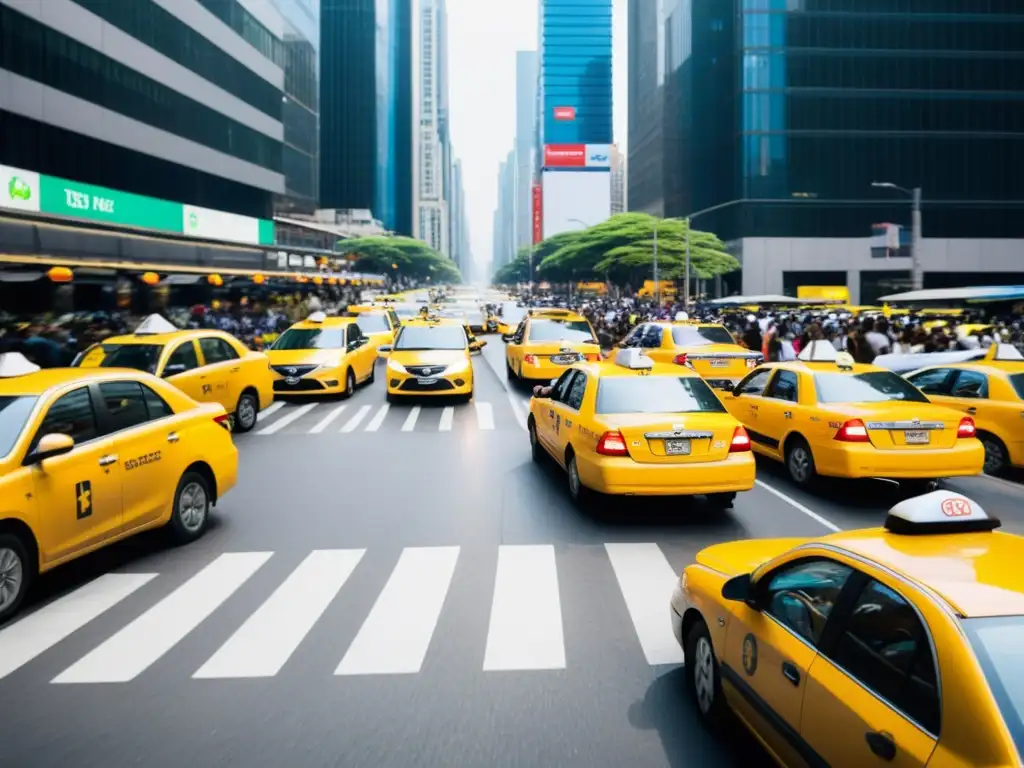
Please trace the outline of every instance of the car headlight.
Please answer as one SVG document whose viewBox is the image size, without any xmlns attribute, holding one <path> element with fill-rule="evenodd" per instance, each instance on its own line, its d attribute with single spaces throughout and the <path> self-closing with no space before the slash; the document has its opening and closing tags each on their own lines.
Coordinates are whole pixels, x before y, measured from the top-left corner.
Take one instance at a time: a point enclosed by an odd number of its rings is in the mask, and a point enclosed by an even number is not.
<svg viewBox="0 0 1024 768">
<path fill-rule="evenodd" d="M 399 373 L 408 373 L 405 367 L 397 361 L 389 359 L 387 363 L 387 368 L 392 371 Z"/>
<path fill-rule="evenodd" d="M 454 363 L 448 366 L 445 371 L 445 375 L 452 375 L 464 372 L 470 368 L 471 364 L 469 360 L 462 360 L 462 361 Z"/>
</svg>

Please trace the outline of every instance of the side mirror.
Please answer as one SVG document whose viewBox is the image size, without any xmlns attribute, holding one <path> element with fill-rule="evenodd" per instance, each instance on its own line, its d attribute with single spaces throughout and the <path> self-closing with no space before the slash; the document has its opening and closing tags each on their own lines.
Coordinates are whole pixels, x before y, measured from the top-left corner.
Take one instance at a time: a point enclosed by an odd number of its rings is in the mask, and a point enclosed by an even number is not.
<svg viewBox="0 0 1024 768">
<path fill-rule="evenodd" d="M 732 382 L 727 380 L 722 383 L 722 387 L 723 391 L 731 393 L 735 393 L 735 384 Z"/>
<path fill-rule="evenodd" d="M 513 339 L 513 334 L 509 333 L 505 334 L 503 334 L 501 338 L 506 343 L 510 343 Z"/>
<path fill-rule="evenodd" d="M 185 364 L 172 364 L 165 367 L 161 377 L 168 378 L 185 372 L 188 370 Z"/>
<path fill-rule="evenodd" d="M 749 573 L 734 577 L 725 582 L 722 588 L 721 594 L 724 599 L 732 601 L 743 602 L 753 607 L 754 601 L 754 594 L 752 586 L 751 576 Z"/>
<path fill-rule="evenodd" d="M 73 438 L 67 434 L 53 433 L 43 436 L 40 440 L 35 450 L 26 457 L 24 463 L 28 465 L 40 463 L 47 459 L 68 453 L 73 449 L 75 444 Z"/>
<path fill-rule="evenodd" d="M 379 358 L 386 358 L 391 353 L 393 349 L 392 345 L 381 345 L 377 347 L 377 353 Z"/>
</svg>

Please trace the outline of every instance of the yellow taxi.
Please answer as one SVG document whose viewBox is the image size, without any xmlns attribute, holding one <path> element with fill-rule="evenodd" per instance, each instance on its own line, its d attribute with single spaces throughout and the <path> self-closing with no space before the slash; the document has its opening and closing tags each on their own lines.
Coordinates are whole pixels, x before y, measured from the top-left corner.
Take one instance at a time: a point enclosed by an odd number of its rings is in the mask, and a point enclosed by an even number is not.
<svg viewBox="0 0 1024 768">
<path fill-rule="evenodd" d="M 235 432 L 248 432 L 256 425 L 258 413 L 272 403 L 274 395 L 273 378 L 266 353 L 251 350 L 231 335 L 213 329 L 181 330 L 159 315 L 151 315 L 140 324 L 133 334 L 112 337 L 86 351 L 76 363 L 79 367 L 128 368 L 143 371 L 165 379 L 196 401 L 221 404 L 232 416 L 232 426 Z"/>
<path fill-rule="evenodd" d="M 527 424 L 534 461 L 548 454 L 567 471 L 570 495 L 578 502 L 592 491 L 613 495 L 706 495 L 713 506 L 730 508 L 738 492 L 752 489 L 755 478 L 755 464 L 747 431 L 728 413 L 720 400 L 702 378 L 685 366 L 653 362 L 638 349 L 618 350 L 614 362 L 576 363 L 549 387 L 535 387 Z"/>
<path fill-rule="evenodd" d="M 976 475 L 982 471 L 985 451 L 976 437 L 975 421 L 961 412 L 929 402 L 927 397 L 903 377 L 876 366 L 846 362 L 828 341 L 813 341 L 801 352 L 796 362 L 770 363 L 756 368 L 722 399 L 729 411 L 748 429 L 755 453 L 784 462 L 794 483 L 810 486 L 819 476 L 896 479 L 906 486 L 925 486 L 940 478 Z"/>
<path fill-rule="evenodd" d="M 736 343 L 729 331 L 723 325 L 686 321 L 670 322 L 647 322 L 637 325 L 620 344 L 626 348 L 640 348 L 655 361 L 688 364 L 714 388 L 725 389 L 735 384 L 764 360 L 761 353 L 748 350 Z"/>
<path fill-rule="evenodd" d="M 581 354 L 585 359 L 596 362 L 601 359 L 599 343 L 588 320 L 579 314 L 565 310 L 530 310 L 513 333 L 504 335 L 507 375 L 510 380 L 523 382 L 539 380 L 548 381 L 561 375 L 567 366 L 577 361 Z"/>
<path fill-rule="evenodd" d="M 308 318 L 293 325 L 282 334 L 268 352 L 271 368 L 276 376 L 273 385 L 275 393 L 286 395 L 317 395 L 340 394 L 350 398 L 359 384 L 372 384 L 375 378 L 376 350 L 361 328 L 365 317 L 330 317 L 322 312 L 314 312 Z"/>
<path fill-rule="evenodd" d="M 456 396 L 468 401 L 473 397 L 474 381 L 470 347 L 465 326 L 457 321 L 433 318 L 407 321 L 399 330 L 394 345 L 383 345 L 378 348 L 378 354 L 386 359 L 387 399 L 392 403 L 403 397 L 439 396 Z"/>
<path fill-rule="evenodd" d="M 176 387 L 146 372 L 99 367 L 40 369 L 17 353 L 0 355 L 0 623 L 16 611 L 36 575 L 135 533 L 165 525 L 176 541 L 185 543 L 201 536 L 207 527 L 210 509 L 237 483 L 238 454 L 229 430 L 229 415 L 221 404 L 196 402 Z"/>
<path fill-rule="evenodd" d="M 396 330 L 402 325 L 402 321 L 394 308 L 368 305 L 353 305 L 348 307 L 348 315 L 358 319 L 360 327 L 369 340 L 371 346 L 375 349 L 383 344 L 388 345 L 393 343 Z"/>
<path fill-rule="evenodd" d="M 930 366 L 906 375 L 907 379 L 935 404 L 954 408 L 965 413 L 975 420 L 978 437 L 985 449 L 984 472 L 997 475 L 1010 467 L 1024 467 L 1024 358 L 1014 345 L 998 344 L 992 346 L 984 358 L 976 362 Z"/>
<path fill-rule="evenodd" d="M 882 528 L 837 533 L 816 539 L 764 539 L 718 544 L 702 550 L 683 572 L 670 600 L 672 629 L 686 656 L 687 686 L 700 714 L 712 725 L 730 708 L 782 766 L 904 767 L 1021 766 L 1024 743 L 1022 654 L 1024 639 L 1024 538 L 995 531 L 1000 526 L 976 502 L 948 491 L 937 491 L 901 502 L 890 510 Z"/>
</svg>

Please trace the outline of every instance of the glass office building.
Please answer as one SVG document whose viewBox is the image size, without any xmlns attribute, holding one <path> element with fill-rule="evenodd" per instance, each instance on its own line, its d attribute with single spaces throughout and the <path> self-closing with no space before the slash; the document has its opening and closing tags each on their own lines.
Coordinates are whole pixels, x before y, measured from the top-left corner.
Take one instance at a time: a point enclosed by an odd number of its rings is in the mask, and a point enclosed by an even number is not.
<svg viewBox="0 0 1024 768">
<path fill-rule="evenodd" d="M 407 235 L 412 235 L 413 182 L 412 177 L 412 0 L 321 0 L 320 155 L 320 208 L 369 209 L 390 230 Z"/>
<path fill-rule="evenodd" d="M 540 38 L 540 88 L 542 144 L 611 144 L 613 140 L 612 105 L 612 0 L 542 0 L 540 8 L 541 17 Z"/>
</svg>

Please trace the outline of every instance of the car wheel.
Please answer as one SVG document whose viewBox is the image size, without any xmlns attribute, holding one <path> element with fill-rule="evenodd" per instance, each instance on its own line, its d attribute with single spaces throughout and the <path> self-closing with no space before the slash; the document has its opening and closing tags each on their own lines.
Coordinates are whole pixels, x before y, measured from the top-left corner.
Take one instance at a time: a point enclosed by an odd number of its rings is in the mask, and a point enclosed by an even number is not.
<svg viewBox="0 0 1024 768">
<path fill-rule="evenodd" d="M 912 498 L 930 493 L 938 488 L 938 481 L 933 479 L 914 479 L 912 480 L 903 480 L 899 482 L 900 491 L 903 496 L 907 498 Z"/>
<path fill-rule="evenodd" d="M 721 688 L 720 673 L 711 638 L 704 620 L 699 618 L 691 627 L 685 641 L 685 661 L 687 686 L 698 711 L 705 722 L 711 725 L 719 725 L 727 707 Z"/>
<path fill-rule="evenodd" d="M 985 473 L 991 475 L 999 475 L 1005 472 L 1009 464 L 1008 453 L 1006 448 L 1000 439 L 989 433 L 979 433 L 978 436 L 984 448 L 985 453 L 984 464 L 983 468 Z"/>
<path fill-rule="evenodd" d="M 387 391 L 386 396 L 386 402 L 393 404 L 397 402 L 398 400 L 397 396 Z"/>
<path fill-rule="evenodd" d="M 732 508 L 737 495 L 736 492 L 725 492 L 721 493 L 713 493 L 707 495 L 707 499 L 711 507 L 718 510 L 724 510 Z"/>
<path fill-rule="evenodd" d="M 802 438 L 795 438 L 789 444 L 786 451 L 786 466 L 792 480 L 800 486 L 807 486 L 812 484 L 817 476 L 813 455 L 808 444 Z"/>
<path fill-rule="evenodd" d="M 354 394 L 356 387 L 356 379 L 353 370 L 349 368 L 346 375 L 346 387 L 344 393 L 345 398 L 351 398 Z"/>
<path fill-rule="evenodd" d="M 532 415 L 531 416 L 528 422 L 528 429 L 532 458 L 534 462 L 541 462 L 543 458 L 543 450 L 539 443 L 536 431 L 536 425 Z"/>
<path fill-rule="evenodd" d="M 0 624 L 17 612 L 27 592 L 34 574 L 34 567 L 30 561 L 27 548 L 21 538 L 12 534 L 0 534 Z"/>
<path fill-rule="evenodd" d="M 251 392 L 243 392 L 239 398 L 234 415 L 234 421 L 233 425 L 235 433 L 244 433 L 248 432 L 254 428 L 257 422 L 259 407 L 259 401 L 257 396 Z"/>
<path fill-rule="evenodd" d="M 368 385 L 372 385 L 375 381 L 376 371 L 376 361 L 371 365 L 371 369 L 368 377 L 365 383 Z"/>
<path fill-rule="evenodd" d="M 570 496 L 576 502 L 581 503 L 586 501 L 590 494 L 590 490 L 583 485 L 579 473 L 575 454 L 569 457 L 567 464 L 568 481 Z"/>
<path fill-rule="evenodd" d="M 208 524 L 211 501 L 211 491 L 208 480 L 199 472 L 189 471 L 184 474 L 179 483 L 174 499 L 169 527 L 172 536 L 178 544 L 188 543 L 202 537 Z"/>
</svg>

